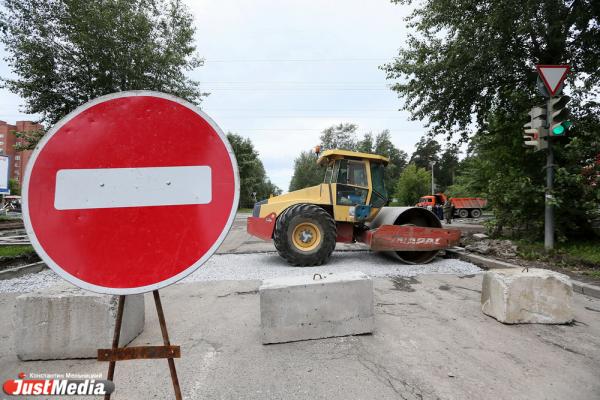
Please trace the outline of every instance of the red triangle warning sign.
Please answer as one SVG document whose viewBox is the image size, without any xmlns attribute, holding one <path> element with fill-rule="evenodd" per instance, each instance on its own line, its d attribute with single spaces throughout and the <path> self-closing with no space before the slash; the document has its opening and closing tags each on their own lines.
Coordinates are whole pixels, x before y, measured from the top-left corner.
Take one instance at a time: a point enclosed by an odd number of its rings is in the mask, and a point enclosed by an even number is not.
<svg viewBox="0 0 600 400">
<path fill-rule="evenodd" d="M 541 78 L 549 92 L 550 96 L 554 96 L 560 87 L 570 69 L 570 65 L 537 65 L 536 68 Z"/>
</svg>

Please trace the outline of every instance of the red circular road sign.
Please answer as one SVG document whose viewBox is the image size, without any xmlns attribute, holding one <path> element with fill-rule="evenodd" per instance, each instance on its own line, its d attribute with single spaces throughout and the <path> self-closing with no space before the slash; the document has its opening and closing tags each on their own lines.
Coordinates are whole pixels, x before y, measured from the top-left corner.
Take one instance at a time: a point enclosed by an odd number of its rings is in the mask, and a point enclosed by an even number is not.
<svg viewBox="0 0 600 400">
<path fill-rule="evenodd" d="M 211 256 L 223 240 L 234 219 L 239 197 L 239 181 L 235 156 L 225 136 L 218 126 L 198 108 L 181 99 L 161 93 L 145 91 L 130 91 L 104 96 L 83 105 L 58 122 L 43 138 L 34 151 L 28 165 L 23 186 L 23 213 L 26 228 L 34 248 L 49 267 L 74 285 L 97 292 L 115 294 L 134 294 L 158 289 L 178 281 L 198 268 Z"/>
</svg>

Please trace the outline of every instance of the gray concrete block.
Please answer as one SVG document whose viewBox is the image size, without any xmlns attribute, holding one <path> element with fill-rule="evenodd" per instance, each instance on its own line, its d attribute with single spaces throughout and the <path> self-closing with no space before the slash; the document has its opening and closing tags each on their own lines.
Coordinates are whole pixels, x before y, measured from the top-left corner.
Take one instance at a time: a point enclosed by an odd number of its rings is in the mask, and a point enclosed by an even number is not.
<svg viewBox="0 0 600 400">
<path fill-rule="evenodd" d="M 572 283 L 573 291 L 577 293 L 583 294 L 584 292 L 584 291 L 583 287 L 581 283 L 576 281 L 572 281 Z"/>
<path fill-rule="evenodd" d="M 20 295 L 16 300 L 15 339 L 17 357 L 22 360 L 39 360 L 85 358 L 96 358 L 98 348 L 111 348 L 117 311 L 118 297 L 85 291 L 65 283 L 46 290 Z M 120 340 L 120 347 L 128 344 L 143 331 L 145 319 L 144 294 L 126 296 Z"/>
<path fill-rule="evenodd" d="M 492 316 L 501 322 L 509 324 L 522 323 L 533 323 L 558 324 L 571 322 L 574 318 L 573 305 L 573 291 L 572 284 L 568 276 L 549 270 L 531 268 L 527 271 L 512 268 L 500 270 L 489 271 L 484 274 L 482 288 L 481 301 L 483 313 Z"/>
<path fill-rule="evenodd" d="M 577 285 L 581 288 L 581 292 L 585 295 L 597 298 L 600 298 L 600 287 L 598 286 L 580 282 L 577 282 Z"/>
<path fill-rule="evenodd" d="M 313 275 L 306 276 L 277 278 L 264 281 L 259 289 L 261 318 L 262 340 L 264 344 L 285 342 L 369 333 L 374 331 L 374 322 L 373 284 L 371 278 L 361 272 L 348 272 L 337 274 L 323 275 L 322 279 L 313 279 Z"/>
</svg>

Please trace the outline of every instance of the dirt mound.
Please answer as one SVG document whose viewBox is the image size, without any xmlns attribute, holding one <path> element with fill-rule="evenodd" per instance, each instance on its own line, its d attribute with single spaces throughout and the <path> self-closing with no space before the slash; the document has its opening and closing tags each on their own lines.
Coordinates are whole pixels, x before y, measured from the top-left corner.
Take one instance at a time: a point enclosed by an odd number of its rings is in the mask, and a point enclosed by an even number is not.
<svg viewBox="0 0 600 400">
<path fill-rule="evenodd" d="M 469 251 L 485 255 L 493 255 L 505 258 L 513 258 L 517 256 L 517 245 L 513 244 L 512 241 L 508 240 L 482 239 L 484 240 L 472 241 L 464 247 Z"/>
</svg>

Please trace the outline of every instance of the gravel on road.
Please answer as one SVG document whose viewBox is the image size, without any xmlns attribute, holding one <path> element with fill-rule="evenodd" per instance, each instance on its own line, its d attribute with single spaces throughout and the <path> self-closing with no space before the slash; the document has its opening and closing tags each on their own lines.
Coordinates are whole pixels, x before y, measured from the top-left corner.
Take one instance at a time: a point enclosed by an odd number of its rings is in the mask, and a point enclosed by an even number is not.
<svg viewBox="0 0 600 400">
<path fill-rule="evenodd" d="M 372 277 L 381 276 L 412 276 L 424 274 L 474 274 L 483 270 L 470 263 L 455 259 L 442 259 L 438 258 L 429 264 L 411 265 L 406 265 L 378 254 L 364 251 L 346 251 L 344 252 L 335 252 L 326 265 L 313 267 L 294 267 L 285 263 L 278 254 L 274 252 L 258 254 L 226 254 L 212 257 L 204 266 L 186 278 L 182 282 L 189 282 L 215 280 L 260 280 L 283 276 L 290 276 L 307 275 L 317 273 L 337 273 L 351 271 L 360 271 Z"/>
<path fill-rule="evenodd" d="M 276 277 L 306 275 L 317 273 L 324 274 L 332 274 L 350 271 L 360 271 L 372 277 L 387 276 L 404 276 L 408 277 L 425 274 L 449 274 L 464 275 L 480 273 L 482 270 L 473 264 L 456 259 L 447 259 L 437 258 L 432 262 L 427 264 L 405 265 L 379 254 L 363 251 L 335 252 L 326 265 L 315 267 L 293 267 L 286 264 L 276 252 L 241 254 L 231 254 L 213 255 L 207 263 L 179 283 L 203 281 L 232 280 L 261 280 Z M 52 286 L 62 279 L 51 270 L 45 270 L 39 273 L 26 275 L 18 278 L 0 281 L 0 293 L 24 293 L 42 289 Z"/>
</svg>

